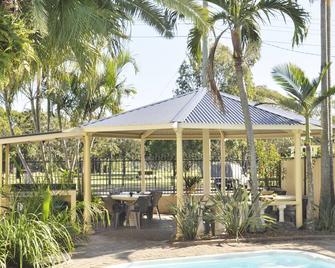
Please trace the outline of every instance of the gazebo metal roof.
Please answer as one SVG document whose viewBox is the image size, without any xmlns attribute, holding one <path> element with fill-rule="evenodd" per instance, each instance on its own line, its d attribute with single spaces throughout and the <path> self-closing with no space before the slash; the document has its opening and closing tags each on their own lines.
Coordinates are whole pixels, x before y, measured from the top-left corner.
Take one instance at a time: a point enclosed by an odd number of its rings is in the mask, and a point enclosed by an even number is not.
<svg viewBox="0 0 335 268">
<path fill-rule="evenodd" d="M 84 129 L 91 130 L 98 127 L 139 125 L 156 124 L 177 123 L 208 124 L 243 125 L 244 121 L 240 99 L 235 96 L 227 94 L 222 94 L 225 109 L 223 113 L 215 104 L 211 95 L 207 90 L 200 90 L 191 93 L 175 97 L 162 101 L 148 105 L 129 111 L 89 123 L 83 126 Z M 290 113 L 282 109 L 275 108 L 268 106 L 255 106 L 255 103 L 250 103 L 249 106 L 253 125 L 300 125 L 304 123 L 304 119 L 301 115 Z"/>
<path fill-rule="evenodd" d="M 37 136 L 30 135 L 0 138 L 0 144 L 28 142 L 40 140 L 49 140 L 57 138 L 68 138 L 76 136 L 81 136 L 86 133 L 90 133 L 95 136 L 126 138 L 169 139 L 175 139 L 175 129 L 179 128 L 183 128 L 183 137 L 186 139 L 198 139 L 202 137 L 202 130 L 207 128 L 210 132 L 210 138 L 216 138 L 220 137 L 220 132 L 225 132 L 225 137 L 238 138 L 245 137 L 245 130 L 244 121 L 240 99 L 235 96 L 223 93 L 224 111 L 220 110 L 215 103 L 211 94 L 206 89 L 201 89 L 197 91 L 168 99 L 115 115 L 85 124 L 76 128 L 65 130 L 59 133 L 51 133 L 41 134 Z M 299 130 L 303 131 L 305 120 L 301 115 L 269 105 L 259 105 L 253 102 L 249 102 L 249 109 L 253 126 L 256 137 L 262 137 L 266 138 L 288 136 L 292 136 L 292 131 Z M 321 130 L 320 122 L 316 120 L 311 120 L 311 130 L 313 135 L 319 135 Z"/>
</svg>

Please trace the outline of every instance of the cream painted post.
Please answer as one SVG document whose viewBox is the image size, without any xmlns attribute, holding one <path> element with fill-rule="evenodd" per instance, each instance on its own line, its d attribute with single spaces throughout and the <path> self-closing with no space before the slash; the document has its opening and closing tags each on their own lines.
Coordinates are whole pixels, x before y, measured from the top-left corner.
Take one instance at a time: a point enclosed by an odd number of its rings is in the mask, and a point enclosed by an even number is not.
<svg viewBox="0 0 335 268">
<path fill-rule="evenodd" d="M 221 148 L 220 149 L 221 167 L 221 192 L 224 193 L 226 188 L 225 171 L 225 145 L 224 132 L 221 131 L 220 134 L 221 138 L 220 145 Z"/>
<path fill-rule="evenodd" d="M 140 149 L 141 157 L 141 187 L 141 191 L 144 192 L 146 191 L 146 187 L 145 174 L 145 139 L 143 138 L 141 138 L 141 151 Z"/>
<path fill-rule="evenodd" d="M 204 129 L 202 134 L 203 136 L 203 178 L 204 194 L 205 196 L 209 196 L 211 191 L 211 176 L 210 157 L 210 144 L 209 131 L 208 129 Z"/>
<path fill-rule="evenodd" d="M 7 188 L 9 183 L 10 167 L 10 146 L 11 145 L 7 144 L 5 146 L 5 183 L 4 181 L 5 188 Z"/>
<path fill-rule="evenodd" d="M 183 150 L 182 133 L 182 129 L 177 128 L 175 131 L 176 131 L 176 180 L 177 204 L 178 207 L 182 207 L 183 203 L 184 188 L 183 171 Z"/>
<path fill-rule="evenodd" d="M 302 165 L 301 156 L 301 135 L 300 131 L 295 131 L 294 134 L 294 153 L 295 151 L 294 158 L 294 164 L 295 186 L 296 208 L 296 227 L 299 228 L 303 225 L 302 201 L 302 184 L 301 163 Z"/>
<path fill-rule="evenodd" d="M 3 146 L 1 143 L 0 148 L 0 187 L 2 190 L 3 184 Z"/>
<path fill-rule="evenodd" d="M 90 155 L 91 137 L 88 133 L 84 135 L 84 151 L 83 160 L 84 172 L 83 181 L 84 203 L 84 230 L 85 232 L 89 232 L 92 230 L 90 213 L 91 197 L 91 160 Z"/>
</svg>

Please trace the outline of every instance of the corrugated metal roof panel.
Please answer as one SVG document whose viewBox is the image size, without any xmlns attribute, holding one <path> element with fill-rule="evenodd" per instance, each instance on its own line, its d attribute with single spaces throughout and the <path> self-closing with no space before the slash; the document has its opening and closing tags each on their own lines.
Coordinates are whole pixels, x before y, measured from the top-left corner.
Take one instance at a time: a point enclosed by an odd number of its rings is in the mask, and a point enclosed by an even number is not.
<svg viewBox="0 0 335 268">
<path fill-rule="evenodd" d="M 184 109 L 196 94 L 196 92 L 189 94 L 168 99 L 163 101 L 148 105 L 129 111 L 116 115 L 93 122 L 85 125 L 91 127 L 97 126 L 101 127 L 106 126 L 117 126 L 140 125 L 160 124 L 169 123 L 173 121 L 173 120 L 180 111 Z"/>
<path fill-rule="evenodd" d="M 224 105 L 224 113 L 219 110 L 215 104 L 213 99 L 210 93 L 206 93 L 205 95 L 185 120 L 186 123 L 207 123 L 223 124 L 240 125 L 244 124 L 244 119 L 241 104 L 239 100 L 235 97 L 231 96 L 227 94 L 222 94 Z M 292 119 L 264 109 L 251 105 L 249 105 L 252 123 L 255 125 L 294 125 L 301 123 L 297 120 Z"/>
</svg>

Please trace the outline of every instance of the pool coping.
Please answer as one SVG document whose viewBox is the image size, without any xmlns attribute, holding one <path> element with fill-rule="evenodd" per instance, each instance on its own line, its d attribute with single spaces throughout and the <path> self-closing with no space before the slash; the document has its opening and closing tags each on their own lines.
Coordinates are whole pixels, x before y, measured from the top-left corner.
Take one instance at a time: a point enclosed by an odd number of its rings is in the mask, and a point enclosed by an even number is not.
<svg viewBox="0 0 335 268">
<path fill-rule="evenodd" d="M 308 241 L 324 239 L 331 240 L 335 240 L 335 234 L 325 234 L 321 235 L 308 235 L 284 236 L 262 237 L 252 237 L 240 238 L 237 240 L 232 238 L 228 238 L 202 239 L 186 241 L 170 241 L 169 243 L 172 245 L 176 246 L 197 245 L 216 244 L 231 243 L 253 243 L 257 242 L 261 243 L 274 242 L 288 242 L 300 240 L 301 241 Z"/>
<path fill-rule="evenodd" d="M 285 252 L 294 253 L 298 253 L 313 258 L 317 258 L 326 261 L 330 261 L 335 263 L 335 258 L 330 257 L 325 255 L 304 250 L 294 250 L 288 249 L 290 250 L 282 249 L 267 249 L 265 250 L 255 250 L 236 252 L 230 252 L 219 254 L 213 254 L 197 256 L 182 256 L 170 258 L 164 258 L 145 260 L 140 261 L 130 262 L 114 265 L 107 266 L 107 268 L 137 268 L 133 265 L 150 264 L 155 264 L 155 262 L 164 261 L 168 261 L 170 262 L 190 259 L 194 261 L 194 260 L 208 258 L 217 258 L 225 256 L 227 257 L 232 256 L 236 257 L 251 253 L 255 255 L 265 253 L 281 253 Z"/>
</svg>

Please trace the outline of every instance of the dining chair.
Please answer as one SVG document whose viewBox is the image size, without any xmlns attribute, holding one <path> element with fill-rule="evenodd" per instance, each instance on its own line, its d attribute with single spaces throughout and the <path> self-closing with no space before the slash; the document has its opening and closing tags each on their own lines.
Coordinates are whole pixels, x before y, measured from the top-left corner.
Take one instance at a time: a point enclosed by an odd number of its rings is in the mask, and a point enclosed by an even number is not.
<svg viewBox="0 0 335 268">
<path fill-rule="evenodd" d="M 118 228 L 120 224 L 121 225 L 122 225 L 125 219 L 127 213 L 128 207 L 126 204 L 122 203 L 114 203 L 113 206 L 113 219 L 114 225 L 113 223 L 114 228 Z"/>
<path fill-rule="evenodd" d="M 129 206 L 128 215 L 128 219 L 131 214 L 135 214 L 135 218 L 136 228 L 139 229 L 141 228 L 141 221 L 142 215 L 146 214 L 148 213 L 148 209 L 151 205 L 151 197 L 149 196 L 140 196 L 136 201 L 130 208 Z"/>
<path fill-rule="evenodd" d="M 158 203 L 159 205 L 159 201 L 162 196 L 162 192 L 160 191 L 152 191 L 151 194 L 152 199 L 151 212 L 151 216 L 152 218 L 153 210 L 155 207 L 156 209 L 156 210 L 159 216 L 159 219 L 161 219 L 159 208 Z"/>
</svg>

